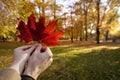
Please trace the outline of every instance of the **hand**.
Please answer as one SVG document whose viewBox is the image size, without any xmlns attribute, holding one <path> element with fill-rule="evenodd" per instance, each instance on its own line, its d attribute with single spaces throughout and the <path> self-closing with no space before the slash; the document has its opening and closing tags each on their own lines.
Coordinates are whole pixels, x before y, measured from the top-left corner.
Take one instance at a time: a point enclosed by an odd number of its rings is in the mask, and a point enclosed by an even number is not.
<svg viewBox="0 0 120 80">
<path fill-rule="evenodd" d="M 31 56 L 28 61 L 28 63 L 27 68 L 26 68 L 24 73 L 22 74 L 30 76 L 34 78 L 36 80 L 39 75 L 40 74 L 44 71 L 49 67 L 53 60 L 52 57 L 53 55 L 50 49 L 47 47 L 46 48 L 44 52 L 41 52 L 42 46 L 40 45 L 38 45 L 36 49 Z"/>
<path fill-rule="evenodd" d="M 21 74 L 24 68 L 24 66 L 30 55 L 35 49 L 36 47 L 36 45 L 27 45 L 29 46 L 25 46 L 19 47 L 15 49 L 14 50 L 13 62 L 11 66 L 9 67 L 13 69 L 14 69 L 20 74 Z"/>
</svg>

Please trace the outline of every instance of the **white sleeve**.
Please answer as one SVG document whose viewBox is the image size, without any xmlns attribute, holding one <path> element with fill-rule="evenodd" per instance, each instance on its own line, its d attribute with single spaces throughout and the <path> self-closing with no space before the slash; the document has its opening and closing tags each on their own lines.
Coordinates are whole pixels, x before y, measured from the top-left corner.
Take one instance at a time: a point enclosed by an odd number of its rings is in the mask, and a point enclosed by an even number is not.
<svg viewBox="0 0 120 80">
<path fill-rule="evenodd" d="M 17 71 L 13 69 L 11 69 L 7 68 L 9 69 L 0 70 L 0 80 L 21 80 L 21 78 Z"/>
</svg>

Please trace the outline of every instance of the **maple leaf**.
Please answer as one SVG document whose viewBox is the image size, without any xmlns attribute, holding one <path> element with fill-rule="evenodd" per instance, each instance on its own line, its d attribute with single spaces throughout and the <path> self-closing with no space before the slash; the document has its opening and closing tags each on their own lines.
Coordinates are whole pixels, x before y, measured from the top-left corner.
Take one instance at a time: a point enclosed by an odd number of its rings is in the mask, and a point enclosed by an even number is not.
<svg viewBox="0 0 120 80">
<path fill-rule="evenodd" d="M 23 40 L 27 43 L 31 41 L 32 41 L 32 37 L 30 32 L 27 26 L 28 25 L 24 25 L 26 24 L 22 21 L 19 21 L 18 28 L 17 29 L 19 30 L 20 34 L 19 33 L 18 37 Z"/>
<path fill-rule="evenodd" d="M 55 20 L 51 22 L 47 25 L 47 27 L 44 32 L 48 34 L 52 34 L 55 30 L 57 25 L 57 21 L 59 20 Z"/>
<path fill-rule="evenodd" d="M 42 39 L 42 42 L 46 43 L 47 46 L 51 45 L 55 45 L 53 46 L 58 45 L 58 41 L 60 37 L 61 38 L 63 34 L 63 31 L 56 31 L 58 32 L 54 32 L 53 34 L 46 37 Z"/>
<path fill-rule="evenodd" d="M 63 34 L 63 31 L 59 30 L 58 32 L 56 29 L 57 25 L 57 21 L 59 20 L 54 20 L 48 23 L 48 25 L 46 25 L 45 20 L 45 18 L 44 17 L 40 17 L 38 22 L 37 23 L 35 17 L 32 13 L 28 18 L 28 23 L 26 24 L 22 21 L 21 20 L 18 24 L 18 28 L 17 29 L 19 30 L 20 34 L 19 33 L 18 37 L 23 40 L 27 43 L 32 41 L 36 41 L 40 43 L 43 43 L 48 46 L 53 46 L 58 44 L 59 37 L 60 38 L 61 38 Z"/>
</svg>

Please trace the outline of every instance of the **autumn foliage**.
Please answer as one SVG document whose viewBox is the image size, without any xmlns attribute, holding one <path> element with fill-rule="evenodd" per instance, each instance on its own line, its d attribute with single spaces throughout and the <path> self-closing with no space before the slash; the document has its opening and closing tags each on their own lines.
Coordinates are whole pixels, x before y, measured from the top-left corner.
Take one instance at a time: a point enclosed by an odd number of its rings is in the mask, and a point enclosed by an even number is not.
<svg viewBox="0 0 120 80">
<path fill-rule="evenodd" d="M 40 17 L 38 22 L 37 23 L 35 17 L 33 14 L 28 17 L 28 22 L 26 25 L 21 19 L 18 24 L 18 28 L 17 29 L 19 30 L 20 34 L 19 33 L 18 37 L 23 40 L 27 43 L 32 41 L 36 41 L 40 43 L 43 43 L 48 46 L 50 45 L 51 46 L 57 45 L 58 43 L 58 39 L 62 37 L 63 33 L 63 31 L 61 30 L 56 30 L 57 25 L 57 21 L 59 20 L 54 20 L 48 23 L 48 25 L 46 25 L 45 19 L 44 17 Z"/>
</svg>

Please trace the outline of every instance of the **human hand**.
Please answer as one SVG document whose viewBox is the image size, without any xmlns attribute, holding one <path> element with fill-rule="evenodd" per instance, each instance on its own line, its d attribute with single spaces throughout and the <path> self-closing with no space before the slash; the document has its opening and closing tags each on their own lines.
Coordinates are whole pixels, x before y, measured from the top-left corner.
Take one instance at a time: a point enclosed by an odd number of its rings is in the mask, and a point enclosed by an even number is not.
<svg viewBox="0 0 120 80">
<path fill-rule="evenodd" d="M 13 62 L 11 66 L 9 67 L 13 69 L 14 69 L 20 74 L 21 74 L 24 68 L 24 66 L 30 55 L 35 49 L 36 47 L 36 45 L 27 45 L 29 46 L 25 46 L 19 47 L 15 49 L 14 50 Z"/>
<path fill-rule="evenodd" d="M 50 49 L 47 47 L 46 48 L 44 52 L 41 52 L 41 49 L 44 48 L 40 45 L 38 45 L 36 49 L 28 60 L 28 63 L 27 68 L 26 68 L 24 73 L 22 74 L 30 76 L 36 80 L 39 75 L 40 74 L 44 71 L 49 67 L 53 60 L 52 57 L 53 55 Z"/>
</svg>

